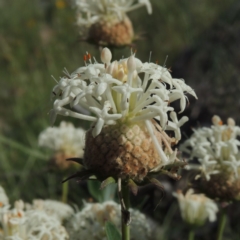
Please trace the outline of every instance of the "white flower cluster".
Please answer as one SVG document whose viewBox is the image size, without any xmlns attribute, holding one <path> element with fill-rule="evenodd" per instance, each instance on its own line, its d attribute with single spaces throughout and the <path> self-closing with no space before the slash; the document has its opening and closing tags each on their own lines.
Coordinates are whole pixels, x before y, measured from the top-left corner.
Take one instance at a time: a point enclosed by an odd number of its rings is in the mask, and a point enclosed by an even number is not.
<svg viewBox="0 0 240 240">
<path fill-rule="evenodd" d="M 216 214 L 218 211 L 218 207 L 216 203 L 214 201 L 202 194 L 194 194 L 194 193 L 193 189 L 189 189 L 185 195 L 185 197 L 180 190 L 179 192 L 173 194 L 178 200 L 181 212 L 181 215 L 184 221 L 186 221 L 188 224 L 193 225 L 200 226 L 204 224 L 207 219 L 211 222 L 215 221 L 216 219 Z"/>
<path fill-rule="evenodd" d="M 21 200 L 15 202 L 14 207 L 11 209 L 8 203 L 6 194 L 4 197 L 4 203 L 2 200 L 0 207 L 0 240 L 69 240 L 67 239 L 76 240 L 102 240 L 106 240 L 105 225 L 105 221 L 110 221 L 116 225 L 120 230 L 121 226 L 121 206 L 113 201 L 104 202 L 104 203 L 85 204 L 85 206 L 79 213 L 74 213 L 73 209 L 67 204 L 52 200 L 45 200 L 35 199 L 32 204 L 25 203 Z M 131 239 L 144 240 L 151 239 L 152 228 L 149 221 L 147 221 L 146 217 L 137 210 L 130 209 L 132 221 L 131 226 Z"/>
<path fill-rule="evenodd" d="M 57 152 L 63 152 L 66 156 L 75 157 L 82 157 L 84 152 L 85 140 L 85 132 L 86 131 L 81 128 L 76 128 L 70 123 L 69 123 L 62 121 L 59 127 L 48 127 L 47 129 L 40 133 L 39 138 L 39 146 L 46 147 Z"/>
<path fill-rule="evenodd" d="M 67 204 L 54 200 L 50 200 L 34 199 L 32 205 L 28 205 L 27 208 L 29 210 L 41 210 L 54 217 L 55 217 L 62 222 L 72 216 L 74 213 L 73 209 Z"/>
<path fill-rule="evenodd" d="M 39 240 L 65 240 L 69 239 L 68 233 L 62 223 L 73 214 L 73 209 L 69 206 L 60 202 L 51 200 L 34 200 L 33 206 L 29 204 L 25 204 L 20 200 L 15 202 L 13 209 L 10 209 L 10 205 L 7 205 L 1 208 L 0 209 L 0 221 L 2 228 L 2 236 L 0 235 L 1 240 Z"/>
<path fill-rule="evenodd" d="M 80 212 L 76 213 L 68 223 L 66 227 L 70 235 L 70 240 L 82 240 L 86 239 L 91 240 L 105 240 L 107 239 L 105 231 L 105 221 L 111 221 L 120 231 L 121 227 L 121 206 L 113 201 L 108 201 L 103 203 L 86 204 L 84 208 Z M 144 240 L 151 239 L 151 228 L 145 216 L 138 211 L 130 209 L 132 221 L 130 230 L 131 232 L 131 239 L 136 240 Z"/>
<path fill-rule="evenodd" d="M 139 1 L 131 0 L 100 0 L 102 1 L 96 0 L 75 0 L 75 5 L 76 5 L 79 17 L 77 19 L 77 25 L 82 26 L 89 26 L 99 21 L 101 17 L 109 15 L 113 15 L 113 14 L 118 16 L 120 20 L 122 20 L 125 13 L 136 9 L 143 6 L 146 6 L 148 13 L 150 14 L 152 13 L 152 9 L 151 4 L 149 0 L 137 0 Z"/>
<path fill-rule="evenodd" d="M 240 128 L 235 125 L 235 121 L 230 117 L 227 121 L 227 125 L 223 125 L 220 117 L 215 115 L 212 119 L 213 125 L 209 128 L 210 127 L 205 127 L 195 130 L 192 136 L 181 145 L 180 150 L 189 154 L 190 156 L 190 160 L 196 157 L 200 164 L 189 164 L 186 169 L 199 169 L 206 178 L 208 181 L 212 174 L 217 174 L 223 171 L 229 171 L 234 173 L 236 177 L 238 176 L 240 167 L 240 154 L 239 150 L 240 142 L 237 138 L 240 134 Z"/>
<path fill-rule="evenodd" d="M 85 55 L 85 66 L 79 68 L 71 74 L 65 72 L 66 76 L 60 78 L 58 83 L 53 90 L 53 94 L 56 98 L 53 109 L 50 112 L 52 124 L 54 122 L 57 114 L 73 117 L 94 122 L 92 134 L 94 138 L 100 133 L 104 125 L 112 125 L 118 122 L 129 123 L 144 122 L 146 126 L 163 163 L 168 162 L 168 158 L 162 150 L 153 132 L 153 126 L 151 122 L 154 118 L 159 120 L 163 129 L 174 131 L 176 142 L 181 139 L 180 127 L 189 119 L 185 116 L 178 120 L 177 115 L 173 107 L 168 105 L 179 99 L 180 103 L 180 113 L 185 109 L 187 100 L 185 94 L 188 93 L 197 98 L 194 90 L 190 87 L 181 79 L 176 79 L 172 77 L 167 68 L 161 66 L 157 64 L 148 62 L 143 63 L 132 55 L 129 58 L 111 62 L 112 54 L 108 48 L 104 48 L 101 53 L 101 59 L 103 63 L 98 63 L 94 57 L 93 61 L 90 54 Z M 74 107 L 78 105 L 85 108 L 95 116 L 84 115 L 74 111 Z M 70 109 L 65 107 L 69 105 Z"/>
</svg>

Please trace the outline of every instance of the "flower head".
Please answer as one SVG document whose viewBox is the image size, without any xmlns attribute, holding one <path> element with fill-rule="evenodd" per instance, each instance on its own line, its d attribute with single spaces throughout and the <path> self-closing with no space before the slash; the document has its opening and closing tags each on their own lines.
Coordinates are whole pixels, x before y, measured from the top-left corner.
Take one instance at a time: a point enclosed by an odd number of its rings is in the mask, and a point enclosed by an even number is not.
<svg viewBox="0 0 240 240">
<path fill-rule="evenodd" d="M 65 228 L 62 225 L 63 220 L 71 216 L 73 212 L 70 206 L 54 201 L 50 200 L 40 202 L 34 202 L 34 206 L 26 204 L 21 200 L 15 202 L 14 206 L 11 210 L 9 205 L 7 208 L 0 209 L 0 223 L 3 228 L 3 239 L 23 240 L 27 239 L 40 240 L 46 239 L 61 240 L 65 240 L 69 239 L 68 233 L 67 233 Z"/>
<path fill-rule="evenodd" d="M 26 237 L 26 228 L 25 224 L 26 220 L 24 209 L 24 205 L 23 201 L 20 200 L 15 202 L 14 207 L 14 208 L 10 210 L 10 206 L 9 205 L 1 210 L 0 213 L 0 222 L 3 228 L 3 236 L 6 237 L 17 237 L 20 239 L 25 239 Z"/>
<path fill-rule="evenodd" d="M 85 137 L 85 131 L 81 128 L 76 128 L 70 123 L 62 121 L 59 127 L 50 127 L 40 133 L 39 138 L 39 146 L 48 148 L 54 151 L 54 155 L 53 159 L 55 164 L 59 167 L 64 169 L 69 166 L 69 162 L 64 161 L 70 157 L 77 157 L 82 158 L 84 153 Z"/>
<path fill-rule="evenodd" d="M 108 201 L 103 203 L 90 203 L 86 204 L 84 208 L 80 212 L 76 213 L 68 223 L 66 227 L 72 240 L 78 240 L 80 235 L 84 239 L 95 240 L 99 240 L 106 239 L 105 226 L 105 222 L 109 221 L 115 224 L 118 229 L 122 228 L 121 227 L 121 209 L 120 205 L 112 201 Z M 132 214 L 131 239 L 136 239 L 141 240 L 151 239 L 151 228 L 148 222 L 146 217 L 137 210 L 129 209 Z"/>
<path fill-rule="evenodd" d="M 202 194 L 194 194 L 194 193 L 193 189 L 189 189 L 185 195 L 185 197 L 180 190 L 178 192 L 173 194 L 178 200 L 181 212 L 181 215 L 184 221 L 191 225 L 198 226 L 203 225 L 207 219 L 212 222 L 216 220 L 216 213 L 218 212 L 218 208 L 215 202 Z"/>
<path fill-rule="evenodd" d="M 179 121 L 174 107 L 170 105 L 173 101 L 180 100 L 180 109 L 181 113 L 186 107 L 185 94 L 188 93 L 196 97 L 195 92 L 182 80 L 172 78 L 170 73 L 166 68 L 153 63 L 143 63 L 133 55 L 128 58 L 111 62 L 111 51 L 107 48 L 103 48 L 101 55 L 101 59 L 103 63 L 99 63 L 89 55 L 85 56 L 85 60 L 88 59 L 84 66 L 79 68 L 71 74 L 67 73 L 65 77 L 62 77 L 52 91 L 56 98 L 51 111 L 51 118 L 53 122 L 57 114 L 74 117 L 92 122 L 92 126 L 86 134 L 86 143 L 83 163 L 89 169 L 95 170 L 102 173 L 102 177 L 109 177 L 109 174 L 114 174 L 116 178 L 120 177 L 124 179 L 133 178 L 137 181 L 142 181 L 149 171 L 156 171 L 165 165 L 172 164 L 176 161 L 176 151 L 172 150 L 171 146 L 178 142 L 181 138 L 180 127 L 187 121 L 188 117 L 182 117 Z M 92 115 L 81 114 L 74 110 L 78 105 L 87 109 Z M 165 133 L 164 129 L 173 131 L 174 137 L 170 137 Z"/>
<path fill-rule="evenodd" d="M 106 45 L 121 46 L 128 45 L 132 43 L 134 37 L 134 33 L 131 21 L 127 16 L 126 13 L 136 9 L 143 6 L 146 6 L 148 13 L 151 14 L 152 10 L 151 5 L 149 0 L 140 0 L 136 1 L 132 0 L 100 0 L 102 1 L 94 0 L 75 0 L 75 4 L 77 9 L 77 24 L 80 30 L 80 35 L 84 36 L 89 41 L 99 45 Z"/>
<path fill-rule="evenodd" d="M 204 190 L 209 196 L 226 200 L 239 199 L 240 197 L 239 193 L 240 189 L 240 157 L 239 150 L 240 142 L 237 138 L 240 134 L 240 128 L 235 125 L 235 121 L 231 118 L 227 119 L 227 124 L 223 124 L 223 123 L 219 116 L 214 115 L 212 119 L 213 126 L 209 127 L 205 127 L 195 130 L 192 136 L 181 146 L 181 150 L 190 155 L 190 159 L 197 158 L 200 164 L 189 164 L 186 168 L 200 170 L 201 174 L 197 177 L 201 178 L 202 186 L 205 190 Z M 204 184 L 207 188 L 205 189 Z"/>
<path fill-rule="evenodd" d="M 28 210 L 40 210 L 44 211 L 50 216 L 54 216 L 61 222 L 69 218 L 73 215 L 74 212 L 72 208 L 67 204 L 54 200 L 50 200 L 34 199 L 33 202 L 33 204 L 28 206 Z"/>
</svg>

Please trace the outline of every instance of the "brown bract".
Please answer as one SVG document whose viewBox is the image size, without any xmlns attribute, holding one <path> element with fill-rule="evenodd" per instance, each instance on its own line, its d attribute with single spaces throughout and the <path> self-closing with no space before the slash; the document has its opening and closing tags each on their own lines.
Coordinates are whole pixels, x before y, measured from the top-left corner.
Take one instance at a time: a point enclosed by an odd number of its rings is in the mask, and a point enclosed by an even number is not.
<svg viewBox="0 0 240 240">
<path fill-rule="evenodd" d="M 131 124 L 118 122 L 116 125 L 106 125 L 102 130 L 100 134 L 94 139 L 92 135 L 92 130 L 89 130 L 86 135 L 86 144 L 83 162 L 86 168 L 98 173 L 103 179 L 110 177 L 125 179 L 132 179 L 137 182 L 142 181 L 150 171 L 160 165 L 161 165 L 162 161 L 153 143 L 153 141 L 146 128 L 144 122 L 132 123 Z M 167 153 L 172 149 L 168 148 L 174 140 L 169 137 L 160 127 L 156 122 L 152 121 L 154 128 L 154 133 L 158 140 L 163 150 Z"/>
<path fill-rule="evenodd" d="M 55 155 L 51 158 L 50 165 L 51 165 L 55 168 L 59 169 L 60 170 L 65 170 L 71 168 L 76 167 L 76 164 L 74 162 L 66 161 L 70 156 L 66 155 L 63 151 L 59 151 L 54 154 Z"/>
<path fill-rule="evenodd" d="M 97 22 L 92 25 L 91 26 L 89 30 L 88 36 L 88 40 L 98 45 L 105 46 L 109 46 L 120 47 L 124 46 L 129 45 L 132 43 L 134 36 L 134 32 L 131 21 L 126 15 L 121 20 L 115 15 L 110 15 L 112 16 L 108 16 L 104 17 Z"/>
<path fill-rule="evenodd" d="M 218 200 L 222 202 L 227 201 L 240 200 L 240 179 L 233 174 L 229 174 L 221 172 L 222 173 L 211 175 L 210 181 L 209 179 L 208 182 L 205 178 L 201 178 L 200 181 L 200 187 L 201 191 L 211 198 L 214 199 Z"/>
</svg>

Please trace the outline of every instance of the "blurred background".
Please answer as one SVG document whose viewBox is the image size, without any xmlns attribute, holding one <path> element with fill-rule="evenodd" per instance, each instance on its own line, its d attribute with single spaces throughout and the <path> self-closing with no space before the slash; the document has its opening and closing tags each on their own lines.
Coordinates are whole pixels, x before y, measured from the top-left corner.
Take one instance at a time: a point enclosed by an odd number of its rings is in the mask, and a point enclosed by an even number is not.
<svg viewBox="0 0 240 240">
<path fill-rule="evenodd" d="M 55 83 L 51 75 L 58 79 L 65 66 L 70 73 L 83 64 L 83 56 L 86 50 L 99 61 L 99 48 L 79 40 L 77 27 L 75 23 L 75 10 L 68 0 L 7 0 L 0 0 L 1 15 L 0 20 L 0 120 L 0 183 L 5 189 L 11 200 L 22 199 L 29 202 L 34 198 L 44 198 L 61 199 L 61 181 L 66 173 L 53 171 L 48 165 L 49 153 L 38 147 L 38 134 L 49 126 L 49 112 L 52 107 L 51 91 Z M 190 103 L 184 114 L 189 116 L 190 120 L 183 128 L 184 136 L 190 136 L 192 127 L 209 125 L 214 114 L 220 115 L 225 123 L 227 117 L 233 117 L 239 124 L 240 96 L 240 80 L 239 76 L 240 56 L 240 2 L 235 0 L 222 1 L 208 0 L 181 1 L 173 0 L 152 0 L 153 11 L 152 15 L 148 15 L 145 7 L 129 13 L 136 33 L 142 36 L 142 39 L 136 42 L 133 48 L 137 50 L 137 57 L 147 62 L 152 51 L 152 61 L 163 65 L 168 55 L 166 66 L 171 69 L 173 77 L 182 78 L 194 89 L 198 96 L 198 102 L 189 97 Z M 165 197 L 161 200 L 163 193 L 152 186 L 141 189 L 138 197 L 132 197 L 132 205 L 140 209 L 158 222 L 167 239 L 184 239 L 185 227 L 179 215 L 178 207 L 175 200 L 173 204 L 172 191 L 179 187 L 185 186 L 185 179 L 177 183 L 164 177 L 163 182 L 166 189 Z M 93 193 L 97 188 L 91 190 L 87 183 L 78 184 L 74 181 L 70 181 L 69 202 L 80 205 L 82 200 L 97 201 L 97 196 Z M 229 210 L 232 217 L 227 226 L 225 239 L 240 239 L 239 225 L 236 220 L 240 209 L 237 204 L 233 204 Z M 214 239 L 211 234 L 216 228 L 216 223 L 203 227 L 197 234 L 196 239 Z M 73 122 L 76 127 L 80 126 L 87 129 L 88 123 L 58 116 L 55 126 L 62 120 Z M 131 48 L 123 48 L 115 51 L 115 59 L 129 56 Z"/>
</svg>

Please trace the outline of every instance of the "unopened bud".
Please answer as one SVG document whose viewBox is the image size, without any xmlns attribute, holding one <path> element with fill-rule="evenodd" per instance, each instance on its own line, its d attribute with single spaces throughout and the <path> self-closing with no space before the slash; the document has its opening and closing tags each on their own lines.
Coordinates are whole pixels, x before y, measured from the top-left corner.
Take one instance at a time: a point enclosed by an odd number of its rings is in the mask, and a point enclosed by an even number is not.
<svg viewBox="0 0 240 240">
<path fill-rule="evenodd" d="M 128 72 L 132 72 L 131 73 L 135 71 L 136 69 L 136 64 L 134 55 L 131 55 L 128 60 L 127 63 Z"/>
<path fill-rule="evenodd" d="M 227 121 L 228 126 L 235 126 L 235 120 L 231 118 L 228 118 Z"/>
<path fill-rule="evenodd" d="M 109 64 L 110 63 L 112 58 L 112 54 L 110 50 L 109 49 L 105 47 L 101 52 L 101 61 L 106 64 Z"/>
<path fill-rule="evenodd" d="M 215 114 L 212 118 L 212 121 L 213 125 L 217 126 L 218 125 L 222 125 L 222 121 L 220 117 L 216 115 Z"/>
</svg>

